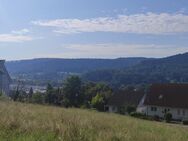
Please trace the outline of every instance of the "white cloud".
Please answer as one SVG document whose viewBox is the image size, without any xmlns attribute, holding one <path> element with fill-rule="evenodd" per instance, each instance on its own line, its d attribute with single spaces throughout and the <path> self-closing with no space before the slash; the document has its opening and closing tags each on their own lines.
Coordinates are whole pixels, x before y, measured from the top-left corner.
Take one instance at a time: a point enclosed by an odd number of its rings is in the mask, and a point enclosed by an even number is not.
<svg viewBox="0 0 188 141">
<path fill-rule="evenodd" d="M 162 13 L 158 14 L 154 13 L 147 13 L 145 14 L 123 15 L 119 15 L 116 17 L 102 17 L 87 19 L 61 19 L 42 21 L 33 21 L 32 23 L 39 26 L 50 27 L 54 27 L 54 31 L 59 33 L 68 34 L 76 33 L 89 32 L 114 32 L 127 33 L 148 34 L 168 34 L 183 33 L 187 33 L 188 31 L 188 15 L 186 15 L 182 13 L 168 14 L 170 13 Z"/>
<path fill-rule="evenodd" d="M 0 42 L 17 42 L 32 41 L 33 39 L 33 38 L 29 36 L 23 35 L 8 34 L 0 34 Z"/>
<path fill-rule="evenodd" d="M 58 52 L 51 52 L 50 54 L 40 55 L 42 56 L 47 57 L 51 57 L 70 58 L 109 58 L 128 57 L 163 57 L 173 55 L 179 53 L 183 53 L 187 51 L 187 48 L 185 47 L 178 47 L 171 45 L 165 45 L 145 44 L 124 44 L 109 43 L 105 44 L 78 44 L 62 45 L 64 46 L 60 48 L 59 47 Z"/>
<path fill-rule="evenodd" d="M 186 8 L 182 8 L 178 11 L 176 12 L 182 14 L 186 13 L 187 9 Z"/>
<path fill-rule="evenodd" d="M 20 30 L 15 30 L 11 31 L 12 34 L 16 34 L 21 35 L 29 33 L 30 31 L 31 30 L 25 28 Z"/>
<path fill-rule="evenodd" d="M 30 30 L 26 28 L 24 28 L 20 30 L 13 30 L 9 33 L 3 34 L 4 33 L 0 34 L 0 42 L 20 42 L 31 41 L 35 39 L 31 36 L 27 34 L 30 33 Z"/>
</svg>

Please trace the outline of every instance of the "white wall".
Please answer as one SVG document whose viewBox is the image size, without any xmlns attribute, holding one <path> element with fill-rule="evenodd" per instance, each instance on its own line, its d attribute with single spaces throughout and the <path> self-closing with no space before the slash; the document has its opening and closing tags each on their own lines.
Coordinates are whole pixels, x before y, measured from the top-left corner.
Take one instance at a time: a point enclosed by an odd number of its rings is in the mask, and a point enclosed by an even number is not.
<svg viewBox="0 0 188 141">
<path fill-rule="evenodd" d="M 108 108 L 108 112 L 113 113 L 119 112 L 118 111 L 118 107 L 117 106 L 113 106 L 109 105 Z"/>
<path fill-rule="evenodd" d="M 157 115 L 162 118 L 164 117 L 165 112 L 164 112 L 166 108 L 168 110 L 169 108 L 169 111 L 166 111 L 172 114 L 172 118 L 175 119 L 180 120 L 184 119 L 188 119 L 188 109 L 174 108 L 167 107 L 151 106 L 147 106 L 146 110 L 146 114 L 150 116 L 154 116 Z M 152 111 L 151 108 L 152 107 L 156 107 L 157 109 L 156 111 Z"/>
<path fill-rule="evenodd" d="M 138 113 L 146 114 L 146 112 L 147 106 L 138 106 L 136 110 Z"/>
</svg>

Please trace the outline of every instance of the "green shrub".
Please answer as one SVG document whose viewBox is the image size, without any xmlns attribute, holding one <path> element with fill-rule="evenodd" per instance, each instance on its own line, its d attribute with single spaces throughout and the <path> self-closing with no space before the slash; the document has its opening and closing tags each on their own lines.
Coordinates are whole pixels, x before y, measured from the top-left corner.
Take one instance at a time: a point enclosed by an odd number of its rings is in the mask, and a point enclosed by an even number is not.
<svg viewBox="0 0 188 141">
<path fill-rule="evenodd" d="M 136 117 L 139 118 L 146 119 L 146 115 L 141 113 L 136 112 L 132 112 L 131 114 L 130 112 L 130 116 Z"/>
<path fill-rule="evenodd" d="M 188 125 L 188 119 L 183 119 L 185 120 L 182 120 L 183 125 Z"/>
<path fill-rule="evenodd" d="M 81 105 L 80 108 L 82 109 L 86 109 L 89 108 L 85 105 Z"/>
<path fill-rule="evenodd" d="M 148 116 L 142 113 L 134 112 L 132 112 L 131 111 L 130 116 L 142 119 L 153 121 L 154 120 L 159 121 L 159 117 L 152 116 Z"/>
<path fill-rule="evenodd" d="M 126 110 L 128 114 L 129 114 L 136 111 L 136 107 L 134 106 L 127 106 Z"/>
<path fill-rule="evenodd" d="M 35 92 L 32 96 L 32 101 L 33 103 L 42 104 L 44 103 L 44 97 L 42 93 L 38 92 L 36 94 Z"/>
<path fill-rule="evenodd" d="M 160 117 L 158 115 L 154 115 L 153 118 L 153 120 L 158 121 L 160 121 Z"/>
<path fill-rule="evenodd" d="M 171 122 L 172 118 L 172 114 L 170 113 L 166 113 L 164 116 L 165 121 L 167 122 Z"/>
<path fill-rule="evenodd" d="M 100 94 L 98 94 L 94 97 L 93 97 L 91 102 L 92 108 L 95 108 L 99 111 L 104 111 L 104 99 L 102 95 Z"/>
<path fill-rule="evenodd" d="M 4 94 L 2 93 L 4 92 L 0 91 L 0 97 Z"/>
<path fill-rule="evenodd" d="M 125 114 L 126 112 L 126 108 L 123 106 L 119 107 L 118 108 L 118 113 L 121 114 Z"/>
<path fill-rule="evenodd" d="M 0 93 L 0 100 L 5 101 L 11 100 L 9 98 L 5 93 L 1 92 Z"/>
</svg>

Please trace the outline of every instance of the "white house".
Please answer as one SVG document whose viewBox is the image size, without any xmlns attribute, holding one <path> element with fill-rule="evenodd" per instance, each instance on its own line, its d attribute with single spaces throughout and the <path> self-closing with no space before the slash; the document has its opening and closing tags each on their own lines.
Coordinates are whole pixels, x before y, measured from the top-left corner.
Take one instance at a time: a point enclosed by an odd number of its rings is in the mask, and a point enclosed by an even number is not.
<svg viewBox="0 0 188 141">
<path fill-rule="evenodd" d="M 137 112 L 140 112 L 145 114 L 149 116 L 158 116 L 162 118 L 164 117 L 165 113 L 171 113 L 173 119 L 178 120 L 188 119 L 188 84 L 154 84 L 150 86 L 142 100 L 140 102 L 137 108 Z"/>
<path fill-rule="evenodd" d="M 11 79 L 7 70 L 4 64 L 5 64 L 5 60 L 0 60 L 0 92 L 2 92 L 7 95 L 9 94 L 10 90 L 9 85 L 10 87 Z"/>
</svg>

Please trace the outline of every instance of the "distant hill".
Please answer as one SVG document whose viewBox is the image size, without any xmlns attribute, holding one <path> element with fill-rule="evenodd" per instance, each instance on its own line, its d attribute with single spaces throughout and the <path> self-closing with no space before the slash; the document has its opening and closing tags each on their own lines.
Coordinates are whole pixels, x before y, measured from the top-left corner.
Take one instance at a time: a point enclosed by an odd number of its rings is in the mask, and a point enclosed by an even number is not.
<svg viewBox="0 0 188 141">
<path fill-rule="evenodd" d="M 108 59 L 52 59 L 46 58 L 40 59 L 26 60 L 16 61 L 12 61 L 6 62 L 6 64 L 8 71 L 12 74 L 17 73 L 45 73 L 64 72 L 79 73 L 83 73 L 88 71 L 102 69 L 120 69 L 129 67 L 139 63 L 144 60 L 146 60 L 146 58 L 141 58 L 137 57 L 139 58 L 128 58 Z"/>
<path fill-rule="evenodd" d="M 144 60 L 141 62 L 131 67 L 124 69 L 119 70 L 115 70 L 113 69 L 92 71 L 88 73 L 84 74 L 83 78 L 86 80 L 98 82 L 106 82 L 112 85 L 117 86 L 125 85 L 130 84 L 134 84 L 132 85 L 138 84 L 159 83 L 179 82 L 184 83 L 184 82 L 188 82 L 188 53 L 183 53 L 185 54 L 180 54 L 164 58 L 158 59 L 154 59 Z"/>
<path fill-rule="evenodd" d="M 47 82 L 52 83 L 55 85 L 59 84 L 61 85 L 63 79 L 65 79 L 68 75 L 73 74 L 81 75 L 82 74 L 87 72 L 96 70 L 113 69 L 122 69 L 130 67 L 135 65 L 147 59 L 148 58 L 141 58 L 137 57 L 139 58 L 128 58 L 108 59 L 52 59 L 46 58 L 40 59 L 26 60 L 16 61 L 12 61 L 6 62 L 6 66 L 14 81 L 15 80 L 22 80 L 26 82 L 27 84 L 38 85 L 46 85 Z"/>
<path fill-rule="evenodd" d="M 15 61 L 11 61 L 6 63 L 7 68 L 11 75 L 13 79 L 20 79 L 32 82 L 32 84 L 42 84 L 46 85 L 47 82 L 62 83 L 62 80 L 71 74 L 77 74 L 82 76 L 85 81 L 104 82 L 108 83 L 115 87 L 119 87 L 123 85 L 131 85 L 156 83 L 183 82 L 188 82 L 188 52 L 183 54 L 178 54 L 173 56 L 157 59 L 139 58 L 129 58 L 107 59 L 48 59 L 50 58 L 27 60 Z"/>
</svg>

